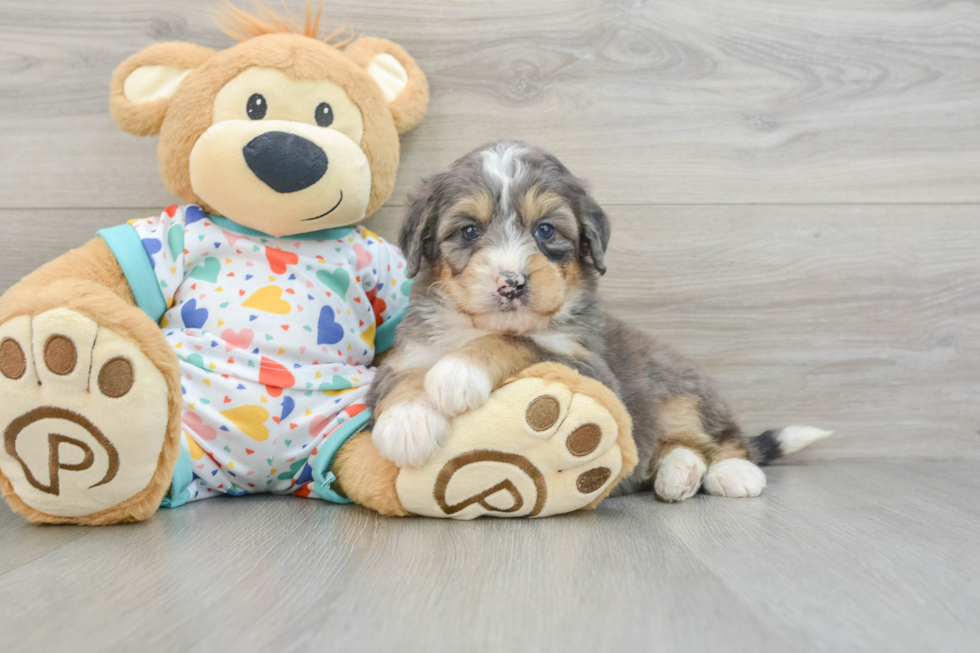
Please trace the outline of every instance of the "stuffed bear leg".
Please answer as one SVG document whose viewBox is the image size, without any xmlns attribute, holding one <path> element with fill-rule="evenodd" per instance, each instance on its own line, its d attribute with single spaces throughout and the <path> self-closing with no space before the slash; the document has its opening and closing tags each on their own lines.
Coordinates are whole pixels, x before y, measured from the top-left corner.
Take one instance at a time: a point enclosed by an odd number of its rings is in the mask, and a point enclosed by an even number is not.
<svg viewBox="0 0 980 653">
<path fill-rule="evenodd" d="M 356 435 L 340 449 L 333 468 L 342 489 L 353 501 L 387 515 L 417 515 L 468 520 L 479 516 L 516 517 L 543 517 L 596 506 L 637 464 L 637 451 L 631 435 L 631 422 L 625 407 L 608 388 L 563 366 L 547 363 L 530 367 L 493 393 L 484 406 L 454 418 L 452 433 L 446 445 L 422 467 L 400 469 L 380 455 L 366 432 Z"/>
<path fill-rule="evenodd" d="M 123 274 L 110 250 L 99 238 L 33 272 L 0 298 L 0 424 L 4 436 L 0 451 L 0 488 L 12 509 L 33 522 L 99 525 L 143 520 L 154 514 L 167 490 L 179 453 L 181 399 L 178 360 L 157 326 L 135 303 Z"/>
</svg>

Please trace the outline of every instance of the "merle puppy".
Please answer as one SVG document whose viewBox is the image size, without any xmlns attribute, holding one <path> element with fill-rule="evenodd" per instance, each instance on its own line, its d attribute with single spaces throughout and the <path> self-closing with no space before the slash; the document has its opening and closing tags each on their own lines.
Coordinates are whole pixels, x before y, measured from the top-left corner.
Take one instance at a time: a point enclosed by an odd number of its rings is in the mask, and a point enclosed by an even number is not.
<svg viewBox="0 0 980 653">
<path fill-rule="evenodd" d="M 736 497 L 759 496 L 767 480 L 758 465 L 799 449 L 830 433 L 811 427 L 790 427 L 747 439 L 728 406 L 695 365 L 661 343 L 604 312 L 598 286 L 611 229 L 607 217 L 578 180 L 554 156 L 521 142 L 496 142 L 461 157 L 446 170 L 423 181 L 410 204 L 400 243 L 408 262 L 408 275 L 415 278 L 409 311 L 399 328 L 396 346 L 380 368 L 368 399 L 375 416 L 373 440 L 383 455 L 401 466 L 421 464 L 442 444 L 450 429 L 447 418 L 478 406 L 509 377 L 536 362 L 559 362 L 604 383 L 620 397 L 631 415 L 639 459 L 635 473 L 618 487 L 618 494 L 652 487 L 664 501 L 684 501 L 703 487 L 708 494 Z"/>
</svg>

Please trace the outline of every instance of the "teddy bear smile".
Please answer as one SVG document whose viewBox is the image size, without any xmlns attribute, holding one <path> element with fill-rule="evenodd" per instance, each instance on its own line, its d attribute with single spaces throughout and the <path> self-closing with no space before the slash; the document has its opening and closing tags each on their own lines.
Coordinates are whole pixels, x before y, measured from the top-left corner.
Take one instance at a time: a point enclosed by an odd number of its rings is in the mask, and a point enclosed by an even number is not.
<svg viewBox="0 0 980 653">
<path fill-rule="evenodd" d="M 339 207 L 343 200 L 343 191 L 341 188 L 340 192 L 340 196 L 338 200 L 332 208 L 325 212 L 319 215 L 309 218 L 304 219 L 301 221 L 310 221 L 322 218 L 330 214 Z"/>
</svg>

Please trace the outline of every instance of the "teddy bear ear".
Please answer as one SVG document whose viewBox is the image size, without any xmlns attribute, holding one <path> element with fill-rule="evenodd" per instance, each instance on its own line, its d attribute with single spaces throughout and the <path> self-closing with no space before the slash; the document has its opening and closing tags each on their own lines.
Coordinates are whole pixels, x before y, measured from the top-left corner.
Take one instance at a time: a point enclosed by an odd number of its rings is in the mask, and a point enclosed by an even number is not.
<svg viewBox="0 0 980 653">
<path fill-rule="evenodd" d="M 213 54 L 212 50 L 188 43 L 171 42 L 153 45 L 127 58 L 114 72 L 110 88 L 110 107 L 112 117 L 123 130 L 139 136 L 155 135 L 159 132 L 169 105 L 169 99 L 186 75 L 206 61 Z"/>
<path fill-rule="evenodd" d="M 429 94 L 427 81 L 425 76 L 412 57 L 400 46 L 386 39 L 367 37 L 361 37 L 343 51 L 368 73 L 379 85 L 392 113 L 397 131 L 401 133 L 409 131 L 421 121 L 426 112 Z"/>
</svg>

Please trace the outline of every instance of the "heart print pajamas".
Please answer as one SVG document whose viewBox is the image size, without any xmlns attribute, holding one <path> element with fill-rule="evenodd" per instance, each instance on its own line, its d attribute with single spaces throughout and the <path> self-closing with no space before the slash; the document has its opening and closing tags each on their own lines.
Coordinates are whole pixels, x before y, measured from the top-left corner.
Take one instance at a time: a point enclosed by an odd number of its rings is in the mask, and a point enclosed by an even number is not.
<svg viewBox="0 0 980 653">
<path fill-rule="evenodd" d="M 393 344 L 394 330 L 408 301 L 409 282 L 405 277 L 405 262 L 399 250 L 362 226 L 344 227 L 280 238 L 259 233 L 191 205 L 168 207 L 159 218 L 142 219 L 99 232 L 119 261 L 140 307 L 157 320 L 180 360 L 183 421 L 182 452 L 165 505 L 173 506 L 219 494 L 290 493 L 345 502 L 331 487 L 330 465 L 340 445 L 369 420 L 364 400 L 374 373 L 373 357 Z"/>
</svg>

